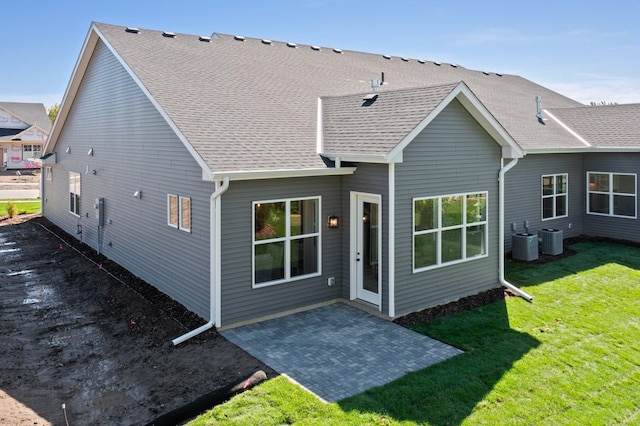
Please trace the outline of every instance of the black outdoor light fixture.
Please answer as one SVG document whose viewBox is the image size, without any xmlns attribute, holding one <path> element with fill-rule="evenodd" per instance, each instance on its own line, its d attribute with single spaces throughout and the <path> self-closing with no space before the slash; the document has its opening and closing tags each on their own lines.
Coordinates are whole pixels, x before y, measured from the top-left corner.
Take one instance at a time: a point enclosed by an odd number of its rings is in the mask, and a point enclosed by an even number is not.
<svg viewBox="0 0 640 426">
<path fill-rule="evenodd" d="M 336 216 L 330 216 L 329 215 L 327 225 L 328 223 L 328 228 L 334 229 L 339 228 L 339 218 Z"/>
</svg>

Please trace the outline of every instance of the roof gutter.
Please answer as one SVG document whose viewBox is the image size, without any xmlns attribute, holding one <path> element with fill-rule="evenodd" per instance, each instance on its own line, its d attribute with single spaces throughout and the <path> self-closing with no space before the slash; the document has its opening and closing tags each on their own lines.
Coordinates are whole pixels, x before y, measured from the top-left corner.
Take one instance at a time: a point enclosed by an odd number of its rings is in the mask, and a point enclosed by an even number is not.
<svg viewBox="0 0 640 426">
<path fill-rule="evenodd" d="M 222 183 L 210 197 L 210 306 L 209 321 L 204 325 L 172 340 L 174 346 L 179 344 L 213 327 L 215 323 L 220 323 L 220 301 L 221 293 L 220 289 L 221 273 L 220 269 L 221 261 L 220 253 L 221 249 L 221 195 L 226 192 L 229 186 L 229 178 L 225 176 Z"/>
<path fill-rule="evenodd" d="M 504 274 L 505 261 L 504 248 L 504 240 L 505 236 L 504 227 L 505 217 L 504 206 L 504 182 L 506 173 L 518 163 L 518 158 L 515 158 L 506 165 L 502 166 L 499 172 L 499 281 L 501 285 L 507 288 L 530 302 L 532 301 L 533 297 L 512 284 L 506 281 Z"/>
</svg>

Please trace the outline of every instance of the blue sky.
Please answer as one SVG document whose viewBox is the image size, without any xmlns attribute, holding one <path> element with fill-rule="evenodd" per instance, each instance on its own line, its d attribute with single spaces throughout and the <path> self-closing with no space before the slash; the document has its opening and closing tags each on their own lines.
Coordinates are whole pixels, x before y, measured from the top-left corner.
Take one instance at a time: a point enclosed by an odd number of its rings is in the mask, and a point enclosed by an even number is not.
<svg viewBox="0 0 640 426">
<path fill-rule="evenodd" d="M 3 3 L 0 42 L 3 63 L 0 67 L 0 101 L 41 102 L 48 106 L 61 101 L 91 22 L 95 21 L 128 26 L 209 36 L 213 32 L 353 50 L 453 63 L 472 69 L 520 75 L 584 103 L 595 102 L 640 103 L 640 3 L 636 0 L 474 1 L 448 0 L 261 0 L 194 1 L 186 0 L 20 0 Z"/>
</svg>

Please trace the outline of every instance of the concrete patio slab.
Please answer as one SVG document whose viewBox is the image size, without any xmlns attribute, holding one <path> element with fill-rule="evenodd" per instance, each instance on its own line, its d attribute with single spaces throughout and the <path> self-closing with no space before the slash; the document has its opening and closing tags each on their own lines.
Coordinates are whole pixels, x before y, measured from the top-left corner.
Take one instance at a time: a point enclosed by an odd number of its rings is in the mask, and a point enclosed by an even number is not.
<svg viewBox="0 0 640 426">
<path fill-rule="evenodd" d="M 284 373 L 325 401 L 332 402 L 360 393 L 370 388 L 388 383 L 410 372 L 422 369 L 462 353 L 460 350 L 345 304 L 338 303 L 220 332 L 223 336 L 280 373 Z"/>
</svg>

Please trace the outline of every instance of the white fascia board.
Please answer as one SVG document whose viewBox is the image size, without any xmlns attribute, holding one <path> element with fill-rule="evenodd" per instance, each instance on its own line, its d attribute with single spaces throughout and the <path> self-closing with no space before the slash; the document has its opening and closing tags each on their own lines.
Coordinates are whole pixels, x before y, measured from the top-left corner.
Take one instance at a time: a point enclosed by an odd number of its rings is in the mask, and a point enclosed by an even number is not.
<svg viewBox="0 0 640 426">
<path fill-rule="evenodd" d="M 202 179 L 205 181 L 213 181 L 213 173 L 210 168 L 173 121 L 155 98 L 151 94 L 135 73 L 118 53 L 114 48 L 97 28 L 94 28 L 107 47 L 125 70 L 138 86 L 145 95 L 158 111 L 180 140 L 191 155 L 202 169 Z"/>
<path fill-rule="evenodd" d="M 394 161 L 390 161 L 383 155 L 358 154 L 342 153 L 322 153 L 321 155 L 330 159 L 334 161 L 339 158 L 341 162 L 350 162 L 371 163 L 375 163 L 386 164 L 392 162 L 402 162 L 402 155 L 400 152 L 400 156 L 394 159 Z"/>
<path fill-rule="evenodd" d="M 47 143 L 43 152 L 46 153 L 52 151 L 55 147 L 58 138 L 72 104 L 74 100 L 98 41 L 101 40 L 110 51 L 133 80 L 158 111 L 202 169 L 202 179 L 206 181 L 213 181 L 213 174 L 210 168 L 200 156 L 164 110 L 142 83 L 138 77 L 94 24 L 92 24 L 76 64 L 69 84 L 67 88 L 57 117 Z"/>
<path fill-rule="evenodd" d="M 459 91 L 456 97 L 466 109 L 483 128 L 500 146 L 510 148 L 509 151 L 513 158 L 524 158 L 525 152 L 504 128 L 500 123 L 464 83 L 461 83 L 456 89 Z"/>
<path fill-rule="evenodd" d="M 432 111 L 385 156 L 388 162 L 402 162 L 397 160 L 397 158 L 413 139 L 419 135 L 426 127 L 436 117 L 450 104 L 453 99 L 457 99 L 473 117 L 490 135 L 500 146 L 512 148 L 508 151 L 519 158 L 524 156 L 524 151 L 515 141 L 502 126 L 473 93 L 464 82 L 460 82 Z"/>
<path fill-rule="evenodd" d="M 94 24 L 92 24 L 86 37 L 79 56 L 76 63 L 59 108 L 58 114 L 54 123 L 43 151 L 43 153 L 52 152 L 55 147 L 62 128 L 68 116 L 68 112 L 74 100 L 96 45 L 99 38 Z"/>
<path fill-rule="evenodd" d="M 527 150 L 527 154 L 533 155 L 540 154 L 564 154 L 587 153 L 622 153 L 626 152 L 631 153 L 635 153 L 640 152 L 640 146 L 636 147 L 605 147 L 589 146 L 591 147 L 569 148 L 544 148 Z"/>
<path fill-rule="evenodd" d="M 338 168 L 307 169 L 295 170 L 276 170 L 240 171 L 218 172 L 213 173 L 212 177 L 214 181 L 220 180 L 227 178 L 231 181 L 238 181 L 287 178 L 309 177 L 322 176 L 337 176 L 354 174 L 357 169 L 356 167 L 342 167 Z"/>
</svg>

